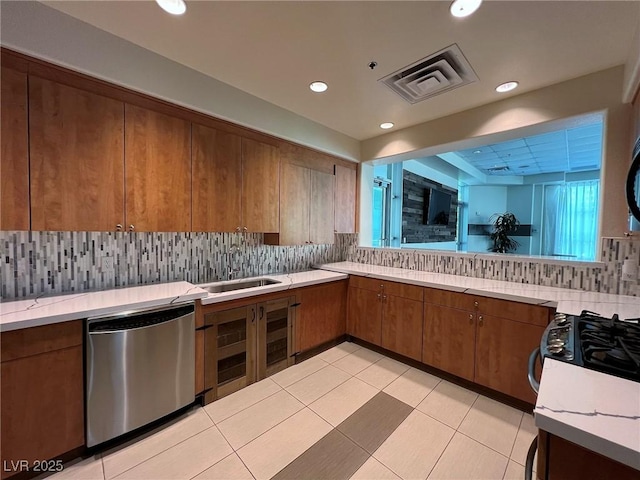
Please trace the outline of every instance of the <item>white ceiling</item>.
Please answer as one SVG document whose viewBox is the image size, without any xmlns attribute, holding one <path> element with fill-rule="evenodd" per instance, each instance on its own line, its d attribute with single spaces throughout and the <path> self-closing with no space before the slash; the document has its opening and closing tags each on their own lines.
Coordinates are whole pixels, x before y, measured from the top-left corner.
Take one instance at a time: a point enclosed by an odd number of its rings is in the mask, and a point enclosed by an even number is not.
<svg viewBox="0 0 640 480">
<path fill-rule="evenodd" d="M 219 2 L 186 0 L 188 7 L 185 15 L 176 17 L 166 14 L 152 1 L 53 1 L 46 4 L 125 39 L 284 108 L 360 140 L 380 135 L 379 123 L 393 121 L 398 129 L 492 102 L 504 97 L 494 91 L 495 86 L 507 80 L 520 80 L 521 88 L 505 95 L 515 95 L 627 62 L 634 31 L 640 22 L 640 1 L 486 1 L 473 16 L 458 20 L 449 14 L 450 1 L 386 1 L 382 2 L 352 1 Z M 377 80 L 453 43 L 458 45 L 478 76 L 479 81 L 411 106 Z M 316 79 L 329 83 L 329 91 L 314 95 L 307 86 Z M 372 59 L 379 63 L 374 71 L 367 66 Z"/>
<path fill-rule="evenodd" d="M 529 175 L 560 172 L 566 173 L 599 169 L 601 164 L 602 148 L 602 122 L 569 129 L 552 132 L 466 150 L 454 152 L 465 161 L 487 175 L 507 176 L 514 175 Z"/>
</svg>

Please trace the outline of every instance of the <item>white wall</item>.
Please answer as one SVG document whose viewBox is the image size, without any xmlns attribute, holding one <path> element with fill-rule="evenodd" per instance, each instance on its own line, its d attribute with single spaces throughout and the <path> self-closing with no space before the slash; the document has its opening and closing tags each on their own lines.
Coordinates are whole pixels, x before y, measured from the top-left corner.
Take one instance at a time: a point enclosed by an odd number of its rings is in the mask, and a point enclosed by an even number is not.
<svg viewBox="0 0 640 480">
<path fill-rule="evenodd" d="M 468 186 L 469 203 L 468 201 L 469 215 L 468 220 L 470 224 L 491 224 L 490 218 L 495 214 L 500 214 L 507 211 L 507 186 Z M 472 252 L 487 252 L 493 244 L 487 235 L 468 235 L 467 244 L 467 251 Z"/>
<path fill-rule="evenodd" d="M 624 66 L 613 68 L 549 86 L 541 89 L 512 96 L 490 104 L 382 135 L 362 142 L 362 160 L 366 161 L 393 157 L 397 161 L 427 156 L 494 143 L 546 131 L 550 124 L 566 119 L 599 112 L 604 114 L 601 212 L 608 212 L 601 216 L 599 236 L 621 237 L 628 228 L 627 208 L 623 187 L 630 162 L 631 144 L 630 135 L 631 105 L 622 103 Z"/>
<path fill-rule="evenodd" d="M 291 112 L 166 58 L 42 4 L 29 1 L 1 1 L 0 6 L 1 23 L 0 42 L 3 46 L 143 93 L 219 118 L 223 119 L 352 160 L 358 161 L 360 154 L 360 142 L 343 134 Z"/>
<path fill-rule="evenodd" d="M 506 211 L 513 213 L 521 224 L 532 224 L 533 185 L 523 185 L 519 186 L 507 186 L 507 198 Z M 514 238 L 520 245 L 513 253 L 530 255 L 531 237 L 519 236 Z"/>
</svg>

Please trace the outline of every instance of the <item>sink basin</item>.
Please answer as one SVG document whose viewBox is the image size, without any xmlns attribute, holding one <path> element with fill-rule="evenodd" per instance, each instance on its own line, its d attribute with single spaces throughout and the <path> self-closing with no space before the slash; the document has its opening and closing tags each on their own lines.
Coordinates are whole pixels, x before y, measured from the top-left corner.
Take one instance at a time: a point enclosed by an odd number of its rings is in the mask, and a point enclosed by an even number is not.
<svg viewBox="0 0 640 480">
<path fill-rule="evenodd" d="M 226 283 L 226 282 L 208 286 L 200 287 L 210 293 L 218 293 L 250 288 L 281 283 L 282 282 L 266 278 L 260 278 L 258 279 L 249 280 L 241 282 Z"/>
</svg>

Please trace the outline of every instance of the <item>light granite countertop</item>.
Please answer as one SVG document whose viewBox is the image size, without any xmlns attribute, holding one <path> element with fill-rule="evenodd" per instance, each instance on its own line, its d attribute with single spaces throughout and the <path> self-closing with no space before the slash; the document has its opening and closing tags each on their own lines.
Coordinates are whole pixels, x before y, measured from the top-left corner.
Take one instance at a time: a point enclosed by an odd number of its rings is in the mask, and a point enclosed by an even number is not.
<svg viewBox="0 0 640 480">
<path fill-rule="evenodd" d="M 350 262 L 339 262 L 318 266 L 325 270 L 417 285 L 521 302 L 556 307 L 558 312 L 570 314 L 580 314 L 582 310 L 588 310 L 609 317 L 616 313 L 622 318 L 640 318 L 640 297 L 626 296 L 527 284 L 412 270 Z"/>
<path fill-rule="evenodd" d="M 640 471 L 640 383 L 552 359 L 546 357 L 544 364 L 536 406 L 534 412 L 536 427 L 634 468 Z"/>
</svg>

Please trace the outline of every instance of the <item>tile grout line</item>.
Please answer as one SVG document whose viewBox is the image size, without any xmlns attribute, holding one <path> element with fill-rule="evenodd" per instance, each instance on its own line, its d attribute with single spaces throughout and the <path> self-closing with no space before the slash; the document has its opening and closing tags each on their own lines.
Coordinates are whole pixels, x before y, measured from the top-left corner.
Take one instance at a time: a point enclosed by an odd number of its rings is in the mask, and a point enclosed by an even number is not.
<svg viewBox="0 0 640 480">
<path fill-rule="evenodd" d="M 516 432 L 516 436 L 513 443 L 509 454 L 509 458 L 511 458 L 511 456 L 515 447 L 515 445 L 517 441 L 518 435 L 522 426 L 524 415 L 521 415 L 521 418 L 519 423 L 518 428 Z"/>
<path fill-rule="evenodd" d="M 280 392 L 276 391 L 276 392 L 272 393 L 261 399 L 241 409 L 229 416 L 219 421 L 218 424 L 253 406 L 262 401 L 267 399 Z M 206 407 L 209 405 L 212 405 L 216 402 L 214 401 L 206 406 L 202 407 L 205 411 L 214 425 L 218 425 L 215 421 L 207 411 Z M 274 380 L 269 380 L 272 382 L 282 390 L 286 390 L 278 384 Z M 255 385 L 260 382 L 256 382 L 250 385 Z M 243 390 L 241 388 L 238 392 Z M 232 393 L 237 393 L 236 391 Z M 222 398 L 227 398 L 226 396 Z M 230 394 L 230 396 L 234 394 Z"/>
<path fill-rule="evenodd" d="M 503 453 L 498 451 L 494 448 L 489 446 L 478 440 L 462 432 L 457 431 L 457 433 L 459 433 L 469 439 L 491 450 L 500 455 L 510 461 L 510 457 L 507 456 Z"/>
<path fill-rule="evenodd" d="M 111 480 L 116 479 L 120 477 L 125 473 L 143 464 L 160 455 L 177 446 L 210 429 L 215 427 L 215 423 L 199 432 L 186 438 L 179 442 L 151 456 L 131 467 L 119 473 L 115 476 L 108 479 L 106 479 L 106 474 L 105 477 L 106 480 Z"/>
</svg>

